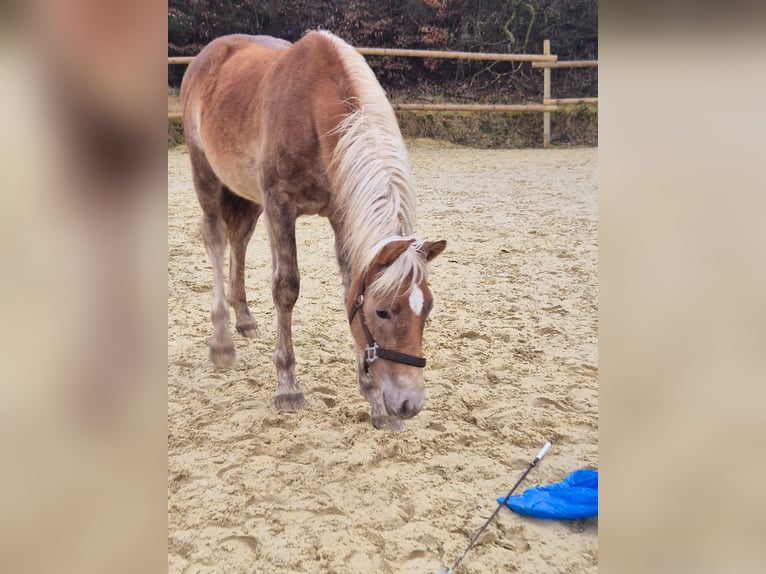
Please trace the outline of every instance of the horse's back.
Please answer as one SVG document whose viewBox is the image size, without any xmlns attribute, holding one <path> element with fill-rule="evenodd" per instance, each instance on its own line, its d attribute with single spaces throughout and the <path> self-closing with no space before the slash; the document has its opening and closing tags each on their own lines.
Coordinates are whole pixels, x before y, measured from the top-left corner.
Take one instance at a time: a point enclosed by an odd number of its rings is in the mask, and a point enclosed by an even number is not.
<svg viewBox="0 0 766 574">
<path fill-rule="evenodd" d="M 276 55 L 293 44 L 288 41 L 268 36 L 259 36 L 239 34 L 218 37 L 205 46 L 189 65 L 182 82 L 182 93 L 190 88 L 184 88 L 185 83 L 187 87 L 191 82 L 203 81 L 212 74 L 217 73 L 226 66 L 236 66 L 239 59 L 245 54 L 249 59 L 257 61 L 261 55 L 266 55 L 270 52 Z"/>
<path fill-rule="evenodd" d="M 200 110 L 205 107 L 206 124 L 225 125 L 229 123 L 241 130 L 249 128 L 242 121 L 255 117 L 266 107 L 268 112 L 260 118 L 272 124 L 278 122 L 282 124 L 317 113 L 317 101 L 322 117 L 341 111 L 336 105 L 354 95 L 346 78 L 341 56 L 329 35 L 321 32 L 310 32 L 295 43 L 268 36 L 230 35 L 215 39 L 197 55 L 187 69 L 181 85 L 181 95 L 185 128 L 193 133 L 199 130 Z"/>
<path fill-rule="evenodd" d="M 218 38 L 206 46 L 194 59 L 187 69 L 182 82 L 181 93 L 184 134 L 193 164 L 197 161 L 212 169 L 216 176 L 234 192 L 257 203 L 262 203 L 261 191 L 252 169 L 253 157 L 257 154 L 258 142 L 252 137 L 250 128 L 259 124 L 260 102 L 263 98 L 259 93 L 269 71 L 292 43 L 267 36 L 230 35 Z"/>
<path fill-rule="evenodd" d="M 182 95 L 184 129 L 192 160 L 203 158 L 220 180 L 235 193 L 261 204 L 265 193 L 280 186 L 293 197 L 298 213 L 323 213 L 329 205 L 330 187 L 326 172 L 339 135 L 333 130 L 349 110 L 349 101 L 355 96 L 335 40 L 320 32 L 310 32 L 294 44 L 273 37 L 236 35 L 218 38 L 205 47 L 189 66 L 182 82 Z"/>
<path fill-rule="evenodd" d="M 219 37 L 206 46 L 194 59 L 188 67 L 181 84 L 181 95 L 185 125 L 189 122 L 189 127 L 199 129 L 198 122 L 200 109 L 203 105 L 211 110 L 230 107 L 232 103 L 226 102 L 227 98 L 239 98 L 245 105 L 252 95 L 249 91 L 268 70 L 284 51 L 291 46 L 290 42 L 268 36 L 253 36 L 239 34 Z"/>
</svg>

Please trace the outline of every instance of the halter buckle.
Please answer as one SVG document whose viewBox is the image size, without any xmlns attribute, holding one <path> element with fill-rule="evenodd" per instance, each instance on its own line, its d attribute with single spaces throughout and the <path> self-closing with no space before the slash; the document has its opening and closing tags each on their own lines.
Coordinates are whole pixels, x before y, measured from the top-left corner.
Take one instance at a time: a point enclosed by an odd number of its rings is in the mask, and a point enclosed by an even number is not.
<svg viewBox="0 0 766 574">
<path fill-rule="evenodd" d="M 365 347 L 364 352 L 365 350 L 365 361 L 369 364 L 374 362 L 378 357 L 378 352 L 379 346 L 377 343 L 373 342 L 372 346 L 369 345 Z"/>
</svg>

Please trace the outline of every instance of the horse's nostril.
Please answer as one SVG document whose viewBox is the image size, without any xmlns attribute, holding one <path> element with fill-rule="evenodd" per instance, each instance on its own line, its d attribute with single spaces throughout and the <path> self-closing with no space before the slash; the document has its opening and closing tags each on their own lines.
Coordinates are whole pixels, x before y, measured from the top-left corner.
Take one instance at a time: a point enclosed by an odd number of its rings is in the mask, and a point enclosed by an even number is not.
<svg viewBox="0 0 766 574">
<path fill-rule="evenodd" d="M 404 400 L 401 406 L 400 413 L 401 418 L 402 417 L 406 417 L 410 416 L 409 404 L 407 400 Z"/>
</svg>

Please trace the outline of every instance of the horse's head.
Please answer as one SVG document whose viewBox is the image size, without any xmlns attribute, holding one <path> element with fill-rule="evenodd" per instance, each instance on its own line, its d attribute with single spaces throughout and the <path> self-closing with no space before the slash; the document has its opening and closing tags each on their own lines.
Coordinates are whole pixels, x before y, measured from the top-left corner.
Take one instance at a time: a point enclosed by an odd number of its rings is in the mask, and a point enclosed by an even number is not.
<svg viewBox="0 0 766 574">
<path fill-rule="evenodd" d="M 426 396 L 423 376 L 422 337 L 426 320 L 433 304 L 433 298 L 426 281 L 425 264 L 440 254 L 446 246 L 446 240 L 417 242 L 411 238 L 387 242 L 377 254 L 367 272 L 353 280 L 346 303 L 351 329 L 357 349 L 360 389 L 372 405 L 372 424 L 378 427 L 404 428 L 394 419 L 412 417 L 422 409 Z"/>
</svg>

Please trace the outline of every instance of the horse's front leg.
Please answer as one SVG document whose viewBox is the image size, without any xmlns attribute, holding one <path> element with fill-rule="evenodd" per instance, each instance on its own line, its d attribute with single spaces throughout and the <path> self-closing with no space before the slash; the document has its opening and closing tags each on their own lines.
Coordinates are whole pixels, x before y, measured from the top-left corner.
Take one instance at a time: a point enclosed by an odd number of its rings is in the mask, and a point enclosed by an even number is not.
<svg viewBox="0 0 766 574">
<path fill-rule="evenodd" d="M 278 382 L 275 398 L 275 405 L 278 409 L 286 411 L 295 411 L 304 407 L 304 396 L 295 376 L 295 358 L 292 339 L 292 311 L 299 295 L 300 285 L 295 233 L 295 214 L 289 209 L 277 204 L 267 205 L 267 223 L 272 253 L 273 274 L 272 279 L 272 293 L 277 313 L 277 338 L 274 356 Z"/>
<path fill-rule="evenodd" d="M 375 383 L 371 373 L 365 372 L 363 359 L 357 356 L 357 371 L 359 387 L 361 392 L 371 405 L 371 415 L 370 413 L 371 424 L 378 429 L 387 429 L 395 431 L 403 431 L 405 426 L 397 417 L 389 415 L 385 407 L 382 391 L 380 387 Z"/>
</svg>

